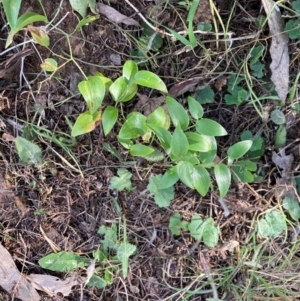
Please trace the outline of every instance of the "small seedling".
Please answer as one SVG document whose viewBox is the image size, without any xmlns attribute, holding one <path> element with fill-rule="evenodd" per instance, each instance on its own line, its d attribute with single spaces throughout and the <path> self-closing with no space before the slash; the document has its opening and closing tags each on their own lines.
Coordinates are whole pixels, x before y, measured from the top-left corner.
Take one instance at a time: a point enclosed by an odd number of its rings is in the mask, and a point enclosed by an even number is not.
<svg viewBox="0 0 300 301">
<path fill-rule="evenodd" d="M 225 101 L 227 105 L 239 105 L 244 101 L 246 100 L 248 92 L 240 86 L 239 85 L 239 84 L 242 80 L 242 78 L 234 74 L 232 74 L 229 79 L 228 82 L 228 87 L 227 92 L 230 94 L 226 94 L 224 97 Z"/>
<path fill-rule="evenodd" d="M 26 26 L 35 22 L 48 22 L 47 17 L 33 12 L 28 12 L 24 14 L 18 18 L 19 13 L 22 0 L 13 0 L 15 1 L 7 0 L 2 0 L 3 8 L 8 22 L 10 27 L 10 31 L 6 42 L 5 49 L 12 43 L 14 37 L 19 31 L 23 30 Z M 36 41 L 45 44 L 48 39 L 47 33 L 43 32 L 41 28 L 29 27 L 28 29 L 30 30 L 33 36 L 33 39 L 36 39 Z"/>
<path fill-rule="evenodd" d="M 250 64 L 250 68 L 253 72 L 253 75 L 258 78 L 262 78 L 264 75 L 263 71 L 265 67 L 265 65 L 261 63 L 259 59 L 263 54 L 265 47 L 262 45 L 260 45 L 253 48 L 250 53 L 251 59 Z"/>
<path fill-rule="evenodd" d="M 185 221 L 181 219 L 179 213 L 176 213 L 170 217 L 169 228 L 174 235 L 180 235 L 181 230 L 188 231 L 193 238 L 197 241 L 203 240 L 204 244 L 209 247 L 215 247 L 218 242 L 219 234 L 219 230 L 215 225 L 214 227 L 214 222 L 212 218 L 208 218 L 204 220 L 198 215 L 193 215 L 193 216 L 190 222 Z"/>
<path fill-rule="evenodd" d="M 19 157 L 22 163 L 31 164 L 41 164 L 42 162 L 42 152 L 40 148 L 35 144 L 20 136 L 18 136 L 15 140 L 16 149 Z"/>
<path fill-rule="evenodd" d="M 291 2 L 292 7 L 294 10 L 295 14 L 295 18 L 293 19 L 288 20 L 285 25 L 285 31 L 288 35 L 290 39 L 299 39 L 300 37 L 300 0 L 296 0 Z"/>
<path fill-rule="evenodd" d="M 86 285 L 95 286 L 99 288 L 103 288 L 107 285 L 111 284 L 121 271 L 124 279 L 127 278 L 129 257 L 133 255 L 136 251 L 136 247 L 127 241 L 126 226 L 124 222 L 123 238 L 120 240 L 118 228 L 115 223 L 111 227 L 101 226 L 98 231 L 99 234 L 104 236 L 104 238 L 101 242 L 101 247 L 93 251 L 93 258 L 99 265 L 96 266 L 93 274 Z M 91 264 L 91 260 L 84 256 L 78 255 L 72 252 L 61 252 L 57 253 L 52 253 L 44 257 L 39 260 L 39 265 L 43 268 L 55 271 L 64 272 L 86 267 Z"/>
<path fill-rule="evenodd" d="M 132 175 L 128 170 L 124 168 L 120 168 L 117 172 L 118 176 L 115 176 L 111 178 L 110 182 L 110 186 L 112 189 L 116 189 L 118 191 L 124 191 L 122 190 L 133 191 L 134 189 L 134 187 L 132 187 L 131 179 Z"/>
<path fill-rule="evenodd" d="M 300 208 L 298 200 L 294 199 L 296 198 L 289 197 L 285 197 L 283 200 L 282 204 L 283 208 L 287 210 L 292 219 L 297 222 L 300 218 Z"/>
<path fill-rule="evenodd" d="M 258 224 L 258 232 L 261 237 L 268 237 L 275 238 L 279 236 L 283 231 L 286 231 L 287 227 L 286 223 L 285 218 L 282 213 L 276 210 L 273 210 L 266 213 L 265 218 L 261 219 Z"/>
<path fill-rule="evenodd" d="M 275 110 L 271 112 L 271 119 L 275 124 L 279 126 L 276 132 L 275 137 L 275 142 L 274 144 L 276 148 L 282 147 L 286 145 L 287 132 L 286 127 L 286 119 L 284 113 L 278 109 L 275 109 Z"/>
<path fill-rule="evenodd" d="M 164 181 L 164 177 L 163 175 L 159 174 L 155 176 L 154 176 L 149 179 L 149 183 L 147 187 L 150 193 L 154 198 L 156 204 L 160 207 L 168 207 L 173 199 L 174 197 L 174 188 L 172 183 L 169 183 Z M 178 178 L 176 172 L 174 172 L 175 182 L 179 179 Z M 169 177 L 165 177 L 169 182 Z"/>
</svg>

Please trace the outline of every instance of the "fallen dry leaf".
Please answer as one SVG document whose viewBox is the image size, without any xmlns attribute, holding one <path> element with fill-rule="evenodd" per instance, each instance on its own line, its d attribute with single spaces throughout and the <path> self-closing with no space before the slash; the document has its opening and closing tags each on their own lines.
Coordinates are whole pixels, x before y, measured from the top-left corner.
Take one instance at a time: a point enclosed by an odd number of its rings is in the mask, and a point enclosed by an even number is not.
<svg viewBox="0 0 300 301">
<path fill-rule="evenodd" d="M 3 133 L 2 138 L 4 141 L 10 142 L 14 142 L 15 141 L 15 137 L 8 133 Z"/>
<path fill-rule="evenodd" d="M 10 184 L 5 178 L 1 172 L 0 175 L 0 204 L 11 203 L 12 203 L 20 210 L 21 216 L 23 216 L 27 214 L 30 210 L 26 205 L 24 200 L 15 195 Z"/>
<path fill-rule="evenodd" d="M 165 104 L 165 96 L 156 97 L 150 98 L 146 95 L 138 93 L 137 94 L 139 98 L 139 99 L 135 106 L 133 110 L 136 111 L 138 111 L 144 113 L 145 116 L 147 116 L 160 106 L 164 106 Z"/>
<path fill-rule="evenodd" d="M 194 91 L 197 84 L 199 83 L 200 79 L 201 78 L 192 78 L 175 84 L 170 88 L 169 93 L 172 97 L 177 97 L 187 92 L 192 92 Z"/>
<path fill-rule="evenodd" d="M 24 275 L 19 272 L 11 256 L 7 250 L 0 244 L 0 286 L 15 298 L 18 298 L 24 301 L 35 301 L 40 300 L 40 297 L 35 289 L 26 279 Z"/>
<path fill-rule="evenodd" d="M 86 271 L 87 277 L 86 276 L 85 284 L 87 284 L 93 275 L 95 271 L 95 269 L 96 259 L 92 259 L 90 264 Z"/>
<path fill-rule="evenodd" d="M 272 154 L 272 160 L 275 165 L 281 170 L 281 177 L 276 178 L 275 197 L 280 201 L 285 197 L 291 197 L 297 199 L 298 199 L 298 195 L 297 197 L 296 192 L 297 191 L 292 169 L 292 165 L 294 160 L 294 158 L 292 154 L 286 155 L 284 149 L 282 149 L 277 155 L 277 153 L 273 151 Z"/>
<path fill-rule="evenodd" d="M 272 37 L 270 49 L 270 53 L 272 61 L 270 65 L 270 69 L 272 73 L 271 79 L 275 86 L 276 91 L 281 100 L 285 102 L 288 93 L 289 77 L 289 59 L 288 48 L 289 40 L 288 36 L 284 31 L 285 26 L 280 11 L 272 0 L 262 0 L 263 5 L 266 13 L 268 17 L 268 22 L 270 33 Z"/>
<path fill-rule="evenodd" d="M 227 250 L 229 253 L 233 253 L 235 250 L 238 254 L 239 252 L 239 242 L 235 240 L 231 240 L 223 244 L 219 250 L 221 255 L 223 259 L 226 259 L 227 255 L 226 254 Z"/>
<path fill-rule="evenodd" d="M 122 14 L 113 8 L 107 5 L 100 3 L 98 3 L 99 13 L 104 15 L 110 20 L 118 24 L 119 23 L 123 23 L 127 25 L 130 25 L 139 26 L 139 23 L 133 19 Z"/>
<path fill-rule="evenodd" d="M 223 87 L 227 85 L 227 77 L 223 76 L 222 76 L 218 78 L 217 79 L 215 82 L 214 86 L 217 92 L 220 92 L 221 91 Z"/>
<path fill-rule="evenodd" d="M 64 280 L 62 280 L 57 277 L 48 275 L 36 274 L 32 274 L 26 277 L 30 282 L 33 287 L 38 290 L 42 290 L 50 296 L 54 297 L 57 293 L 61 293 L 63 296 L 67 296 L 71 293 L 73 285 L 74 286 L 80 284 L 85 280 L 75 275 L 73 275 L 69 277 Z"/>
</svg>

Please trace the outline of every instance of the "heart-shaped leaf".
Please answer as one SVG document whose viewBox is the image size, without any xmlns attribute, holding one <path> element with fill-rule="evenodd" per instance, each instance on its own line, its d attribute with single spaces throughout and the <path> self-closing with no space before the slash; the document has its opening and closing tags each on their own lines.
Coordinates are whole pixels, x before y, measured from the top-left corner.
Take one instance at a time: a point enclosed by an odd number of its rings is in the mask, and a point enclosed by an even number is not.
<svg viewBox="0 0 300 301">
<path fill-rule="evenodd" d="M 168 93 L 167 87 L 166 86 L 162 80 L 155 74 L 149 71 L 144 70 L 136 72 L 133 78 L 133 82 L 141 86 L 142 86 L 158 90 L 164 93 Z"/>
<path fill-rule="evenodd" d="M 184 130 L 188 127 L 189 123 L 189 118 L 187 113 L 183 106 L 179 103 L 173 98 L 167 95 L 166 102 L 168 109 L 172 122 L 175 127 L 180 126 L 182 130 Z"/>
<path fill-rule="evenodd" d="M 193 166 L 190 162 L 185 161 L 181 161 L 177 164 L 176 168 L 177 170 L 177 174 L 180 180 L 187 186 L 192 189 L 195 189 L 193 176 L 194 171 L 194 167 Z"/>
<path fill-rule="evenodd" d="M 86 102 L 88 107 L 91 114 L 95 113 L 99 108 L 104 98 L 105 94 L 105 86 L 103 82 L 99 76 L 91 76 L 86 80 L 82 81 L 78 84 L 78 88 L 79 90 Z"/>
<path fill-rule="evenodd" d="M 129 82 L 138 71 L 138 67 L 136 63 L 134 61 L 130 60 L 128 61 L 126 61 L 123 67 L 123 77 Z"/>
<path fill-rule="evenodd" d="M 107 106 L 104 111 L 103 114 L 102 120 L 102 124 L 105 136 L 106 135 L 108 135 L 108 134 L 111 130 L 115 124 L 118 118 L 118 111 L 115 107 L 109 106 Z"/>
<path fill-rule="evenodd" d="M 193 168 L 192 179 L 193 177 L 194 186 L 197 191 L 201 196 L 205 196 L 207 193 L 209 189 L 211 183 L 210 182 L 210 177 L 208 172 L 205 168 L 201 166 L 198 166 Z"/>
<path fill-rule="evenodd" d="M 171 152 L 173 156 L 179 158 L 186 155 L 188 151 L 189 145 L 188 141 L 186 136 L 180 127 L 181 126 L 177 126 L 175 129 L 171 142 Z"/>
<path fill-rule="evenodd" d="M 74 137 L 84 134 L 88 133 L 94 130 L 101 120 L 101 112 L 96 112 L 92 114 L 88 111 L 79 115 L 72 129 L 71 135 Z"/>
<path fill-rule="evenodd" d="M 199 119 L 203 117 L 203 109 L 201 105 L 198 101 L 193 98 L 189 96 L 188 99 L 189 113 L 190 111 L 191 116 L 195 119 Z"/>
</svg>

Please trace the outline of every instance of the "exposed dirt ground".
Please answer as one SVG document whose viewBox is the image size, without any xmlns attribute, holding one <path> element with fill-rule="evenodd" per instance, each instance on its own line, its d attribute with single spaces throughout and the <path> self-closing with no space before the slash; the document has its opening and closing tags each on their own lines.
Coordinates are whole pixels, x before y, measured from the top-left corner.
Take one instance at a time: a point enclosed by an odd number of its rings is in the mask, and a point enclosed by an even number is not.
<svg viewBox="0 0 300 301">
<path fill-rule="evenodd" d="M 70 36 L 70 47 L 64 34 L 73 32 L 79 20 L 79 15 L 73 12 L 68 1 L 63 1 L 57 20 L 69 13 L 50 35 L 51 44 L 48 49 L 36 45 L 34 49 L 30 44 L 25 47 L 34 50 L 25 58 L 24 71 L 30 87 L 23 81 L 19 82 L 20 66 L 19 62 L 0 79 L 1 123 L 0 154 L 0 241 L 13 257 L 20 271 L 24 273 L 46 273 L 63 278 L 65 274 L 43 270 L 37 263 L 40 258 L 56 250 L 72 251 L 90 256 L 93 250 L 99 246 L 102 237 L 97 233 L 99 226 L 119 222 L 119 215 L 110 196 L 115 197 L 120 205 L 126 222 L 129 241 L 137 246 L 137 254 L 130 258 L 129 277 L 125 280 L 118 276 L 111 285 L 101 290 L 96 288 L 76 286 L 69 297 L 58 296 L 51 298 L 41 292 L 42 300 L 205 300 L 211 296 L 208 268 L 218 275 L 218 269 L 237 268 L 227 283 L 238 283 L 241 292 L 231 292 L 225 284 L 218 292 L 222 300 L 237 300 L 236 295 L 241 294 L 246 286 L 247 270 L 238 268 L 240 252 L 236 249 L 226 248 L 229 241 L 237 241 L 241 247 L 247 247 L 258 215 L 276 205 L 275 188 L 278 171 L 271 160 L 271 149 L 275 131 L 271 124 L 263 123 L 251 105 L 228 106 L 222 101 L 226 88 L 226 81 L 222 84 L 219 78 L 228 77 L 228 72 L 240 72 L 234 61 L 240 61 L 248 50 L 244 40 L 235 41 L 233 47 L 234 58 L 228 55 L 224 42 L 217 46 L 214 36 L 198 36 L 206 47 L 197 47 L 192 51 L 173 54 L 183 48 L 182 44 L 165 37 L 164 42 L 165 51 L 153 55 L 149 63 L 141 67 L 152 71 L 161 77 L 169 88 L 186 79 L 198 77 L 201 85 L 209 83 L 216 93 L 215 103 L 204 106 L 206 116 L 217 121 L 227 129 L 230 135 L 218 140 L 220 152 L 224 152 L 233 143 L 238 141 L 241 131 L 250 130 L 254 133 L 261 132 L 264 139 L 266 152 L 259 163 L 265 170 L 264 180 L 260 184 L 242 185 L 233 183 L 226 200 L 231 215 L 226 217 L 216 194 L 212 193 L 204 198 L 181 184 L 176 185 L 176 196 L 169 209 L 160 209 L 145 191 L 150 176 L 164 171 L 162 166 L 131 158 L 119 145 L 116 139 L 119 124 L 107 138 L 99 127 L 90 134 L 79 137 L 75 145 L 70 147 L 82 171 L 82 175 L 67 165 L 63 158 L 77 168 L 69 155 L 55 143 L 39 136 L 35 141 L 44 151 L 45 163 L 41 168 L 20 164 L 10 137 L 21 134 L 18 124 L 25 126 L 27 122 L 49 130 L 58 138 L 70 132 L 65 115 L 74 123 L 76 116 L 85 109 L 85 103 L 75 89 L 82 77 L 76 65 L 70 62 L 50 79 L 40 69 L 41 60 L 55 56 L 60 66 L 70 56 L 70 48 L 77 64 L 87 74 L 93 74 L 98 71 L 113 79 L 120 75 L 122 66 L 114 64 L 111 54 L 120 55 L 122 65 L 130 56 L 133 38 L 137 39 L 141 33 L 137 27 L 113 23 L 103 16 Z M 220 229 L 220 241 L 216 248 L 209 249 L 201 244 L 197 246 L 189 235 L 173 236 L 168 227 L 169 218 L 175 211 L 188 221 L 195 212 L 205 217 L 211 215 Z M 132 4 L 145 16 L 178 31 L 184 30 L 180 17 L 185 21 L 187 14 L 186 8 L 168 1 L 157 9 L 153 1 L 131 0 Z M 259 14 L 261 8 L 260 1 L 246 1 L 240 0 L 234 11 L 230 30 L 238 37 L 254 34 L 254 24 L 251 19 Z M 124 161 L 136 161 L 128 167 L 133 174 L 134 191 L 117 193 L 109 188 L 109 181 L 119 167 L 124 167 Z M 111 5 L 121 13 L 136 20 L 141 21 L 135 11 L 123 1 L 110 1 Z M 195 23 L 212 21 L 209 3 L 204 1 L 197 10 Z M 60 0 L 42 1 L 49 20 L 53 17 L 59 6 Z M 293 118 L 288 133 L 288 144 L 299 137 L 299 119 Z M 43 12 L 37 0 L 23 0 L 21 11 Z M 219 12 L 224 21 L 228 17 L 233 1 L 218 1 Z M 0 25 L 1 29 L 0 52 L 4 50 L 7 33 L 4 15 L 1 11 Z M 121 153 L 121 162 L 103 148 L 103 142 L 113 146 Z M 28 33 L 22 31 L 13 39 L 16 44 L 28 39 Z M 135 99 L 124 106 L 125 113 L 129 113 L 139 99 Z M 268 31 L 260 33 L 261 44 L 268 46 Z M 8 294 L 0 289 L 0 300 L 12 300 Z M 273 245 L 289 248 L 289 242 L 276 241 Z M 299 161 L 299 152 L 294 148 L 295 170 Z M 299 59 L 294 54 L 293 69 L 298 70 Z M 200 294 L 187 294 L 199 288 L 208 292 Z M 12 56 L 13 51 L 1 57 L 0 63 Z M 177 97 L 184 105 L 185 94 Z M 149 90 L 141 88 L 140 93 L 147 95 Z M 271 254 L 277 252 L 275 248 L 266 250 Z M 264 296 L 265 292 L 258 292 L 257 299 Z M 252 88 L 259 92 L 262 87 L 257 85 Z M 298 50 L 291 44 L 291 54 Z M 151 97 L 161 96 L 153 91 Z M 269 102 L 269 110 L 276 104 Z M 112 102 L 107 96 L 105 104 Z M 300 272 L 298 264 L 294 268 Z"/>
</svg>

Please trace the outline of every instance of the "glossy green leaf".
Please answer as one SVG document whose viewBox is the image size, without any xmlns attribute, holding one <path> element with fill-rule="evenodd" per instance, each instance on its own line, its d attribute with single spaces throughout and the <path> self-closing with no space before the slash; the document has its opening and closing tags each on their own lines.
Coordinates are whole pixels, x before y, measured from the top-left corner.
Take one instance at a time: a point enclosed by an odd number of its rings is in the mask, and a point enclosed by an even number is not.
<svg viewBox="0 0 300 301">
<path fill-rule="evenodd" d="M 214 225 L 214 220 L 211 218 L 209 218 L 205 220 L 202 225 L 203 231 L 203 241 L 206 246 L 210 248 L 212 248 L 216 246 L 218 242 L 219 238 L 219 232 L 218 228 Z"/>
<path fill-rule="evenodd" d="M 229 169 L 226 165 L 220 163 L 220 164 L 214 166 L 214 171 L 216 180 L 219 190 L 221 199 L 224 198 L 228 191 L 231 183 L 231 173 Z"/>
<path fill-rule="evenodd" d="M 134 76 L 138 71 L 138 67 L 136 63 L 134 61 L 130 60 L 128 62 L 127 60 L 123 66 L 123 77 L 129 82 Z"/>
<path fill-rule="evenodd" d="M 253 141 L 251 140 L 245 140 L 236 143 L 230 147 L 228 148 L 227 153 L 228 156 L 233 159 L 236 159 L 240 158 L 246 154 L 251 147 L 253 143 Z"/>
<path fill-rule="evenodd" d="M 118 135 L 118 141 L 124 148 L 129 150 L 132 145 L 134 144 L 132 140 L 128 139 L 121 139 Z"/>
<path fill-rule="evenodd" d="M 16 23 L 17 21 L 20 8 L 22 0 L 2 0 L 3 7 L 5 14 L 6 17 L 10 27 L 12 30 L 16 27 Z"/>
<path fill-rule="evenodd" d="M 109 78 L 105 76 L 101 73 L 100 72 L 96 72 L 94 75 L 94 76 L 98 76 L 103 82 L 107 90 L 108 88 L 109 90 L 110 85 L 111 87 L 112 82 L 113 81 Z"/>
<path fill-rule="evenodd" d="M 16 21 L 14 28 L 10 31 L 10 32 L 7 38 L 5 48 L 7 48 L 11 43 L 14 35 L 24 28 L 28 25 L 34 22 L 47 22 L 47 18 L 45 16 L 37 14 L 38 13 L 29 12 L 24 14 Z"/>
<path fill-rule="evenodd" d="M 194 166 L 200 163 L 199 159 L 193 154 L 189 152 L 188 151 L 187 155 L 179 157 L 175 156 L 171 153 L 169 156 L 169 157 L 173 162 L 178 163 L 181 161 L 185 161 L 190 163 Z"/>
<path fill-rule="evenodd" d="M 166 102 L 168 109 L 172 122 L 175 127 L 180 126 L 182 130 L 184 130 L 188 127 L 189 123 L 189 118 L 187 113 L 183 106 L 173 98 L 169 96 L 166 97 Z"/>
<path fill-rule="evenodd" d="M 155 134 L 158 138 L 160 142 L 162 147 L 165 149 L 169 149 L 171 145 L 172 136 L 171 133 L 164 128 L 158 126 L 154 124 L 149 124 L 147 120 L 147 125 Z"/>
<path fill-rule="evenodd" d="M 172 167 L 167 170 L 161 179 L 159 187 L 160 189 L 164 189 L 173 186 L 179 179 L 177 172 L 176 167 Z"/>
<path fill-rule="evenodd" d="M 63 252 L 56 253 L 52 253 L 41 258 L 38 262 L 41 267 L 48 270 L 60 272 L 70 271 L 74 269 L 81 268 L 89 265 L 90 264 L 90 260 L 88 258 L 81 256 L 75 254 L 75 253 L 71 252 L 67 252 L 61 251 Z"/>
<path fill-rule="evenodd" d="M 79 30 L 80 29 L 84 26 L 95 21 L 100 17 L 94 15 L 93 16 L 89 16 L 85 17 L 81 20 L 78 23 L 75 28 L 75 30 Z"/>
<path fill-rule="evenodd" d="M 160 152 L 159 150 L 155 149 L 153 152 L 148 155 L 142 157 L 148 161 L 152 162 L 156 162 L 161 161 L 165 159 L 165 157 L 164 153 Z"/>
<path fill-rule="evenodd" d="M 102 124 L 105 136 L 106 135 L 108 135 L 112 129 L 116 122 L 118 118 L 118 111 L 115 107 L 109 106 L 107 106 L 104 111 L 103 113 L 102 120 Z"/>
<path fill-rule="evenodd" d="M 170 126 L 170 118 L 168 114 L 165 111 L 163 107 L 159 107 L 156 109 L 150 114 L 149 115 L 147 119 L 147 123 L 151 124 L 156 125 L 165 129 L 168 130 Z"/>
<path fill-rule="evenodd" d="M 166 86 L 162 80 L 155 74 L 149 71 L 143 70 L 141 71 L 136 72 L 133 78 L 133 82 L 141 86 L 147 87 L 149 88 L 158 90 L 164 93 L 168 93 L 167 87 Z"/>
<path fill-rule="evenodd" d="M 206 119 L 205 118 L 198 120 L 196 124 L 196 129 L 198 133 L 209 136 L 224 136 L 228 134 L 226 130 L 218 123 L 210 119 Z"/>
<path fill-rule="evenodd" d="M 141 136 L 145 134 L 148 130 L 148 128 L 146 124 L 146 117 L 140 113 L 138 112 L 133 112 L 128 115 L 126 120 L 125 122 L 121 128 L 118 137 L 119 139 L 124 140 L 133 139 Z"/>
<path fill-rule="evenodd" d="M 189 150 L 195 151 L 198 152 L 207 152 L 213 149 L 211 142 L 210 137 L 203 135 L 201 135 L 195 132 L 186 132 L 185 134 L 188 140 L 189 146 Z"/>
<path fill-rule="evenodd" d="M 16 22 L 14 31 L 17 32 L 22 29 L 26 27 L 28 25 L 35 22 L 47 22 L 47 18 L 45 16 L 32 12 L 27 12 L 29 13 L 25 13 L 17 19 L 17 22 Z"/>
<path fill-rule="evenodd" d="M 198 119 L 202 118 L 204 113 L 203 114 L 203 109 L 201 105 L 198 101 L 193 98 L 189 96 L 188 99 L 188 101 L 189 111 L 191 115 L 194 119 Z"/>
<path fill-rule="evenodd" d="M 78 84 L 78 88 L 79 90 L 86 102 L 88 107 L 91 114 L 95 113 L 100 107 L 105 95 L 105 86 L 103 82 L 99 76 L 91 76 L 86 80 L 82 81 Z"/>
<path fill-rule="evenodd" d="M 177 126 L 175 129 L 171 142 L 171 151 L 172 155 L 179 158 L 186 155 L 188 151 L 189 145 L 188 141 L 186 136 L 180 127 L 181 126 Z"/>
<path fill-rule="evenodd" d="M 285 217 L 280 212 L 276 210 L 273 210 L 266 213 L 265 218 L 260 220 L 258 224 L 258 232 L 261 237 L 270 237 L 275 238 L 279 236 L 282 232 L 286 230 L 287 226 L 286 224 Z"/>
<path fill-rule="evenodd" d="M 42 152 L 39 146 L 35 144 L 20 136 L 16 137 L 15 142 L 16 150 L 21 161 L 22 162 L 28 164 L 37 164 L 42 163 Z"/>
<path fill-rule="evenodd" d="M 249 159 L 251 159 L 251 160 L 260 158 L 264 153 L 265 151 L 265 147 L 263 138 L 259 136 L 253 136 L 251 132 L 249 131 L 244 131 L 241 135 L 241 140 L 252 140 L 253 142 L 251 147 L 247 153 L 246 154 Z"/>
<path fill-rule="evenodd" d="M 55 72 L 57 69 L 57 64 L 56 60 L 55 60 L 51 58 L 46 58 L 48 59 L 45 59 L 44 63 L 43 63 L 40 65 L 43 70 L 50 72 Z"/>
<path fill-rule="evenodd" d="M 197 191 L 201 196 L 205 196 L 207 193 L 209 189 L 211 183 L 210 181 L 210 177 L 208 172 L 205 168 L 201 166 L 198 166 L 193 168 L 192 178 L 193 180 L 194 186 Z"/>
<path fill-rule="evenodd" d="M 210 149 L 209 151 L 201 152 L 198 153 L 198 157 L 201 163 L 209 163 L 213 162 L 216 157 L 217 151 L 217 145 L 215 137 L 211 136 L 209 136 L 201 135 L 205 137 L 205 139 L 209 145 L 208 148 Z"/>
<path fill-rule="evenodd" d="M 195 189 L 193 176 L 194 170 L 194 169 L 193 165 L 189 162 L 185 161 L 182 161 L 178 163 L 176 167 L 178 176 L 181 181 L 188 187 L 192 189 Z"/>
<path fill-rule="evenodd" d="M 115 102 L 125 102 L 131 100 L 136 94 L 138 89 L 136 84 L 132 84 L 128 85 L 125 78 L 121 77 L 120 77 L 114 81 L 109 87 L 109 91 L 113 98 Z"/>
<path fill-rule="evenodd" d="M 172 186 L 165 188 L 160 188 L 160 184 L 163 177 L 161 174 L 154 176 L 149 179 L 149 184 L 146 186 L 149 191 L 154 197 L 155 203 L 160 207 L 168 207 L 173 199 L 174 197 L 174 187 Z"/>
<path fill-rule="evenodd" d="M 85 111 L 87 112 L 82 113 L 78 116 L 74 125 L 72 129 L 71 136 L 74 137 L 88 133 L 92 131 L 100 124 L 101 118 L 101 112 L 96 112 L 92 115 L 89 111 Z"/>
<path fill-rule="evenodd" d="M 141 157 L 146 156 L 154 152 L 155 149 L 149 146 L 148 146 L 141 144 L 135 144 L 130 147 L 130 155 L 133 156 L 139 156 Z"/>
</svg>

